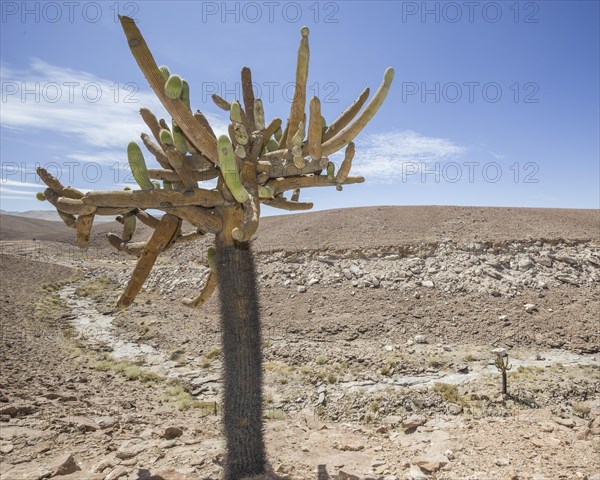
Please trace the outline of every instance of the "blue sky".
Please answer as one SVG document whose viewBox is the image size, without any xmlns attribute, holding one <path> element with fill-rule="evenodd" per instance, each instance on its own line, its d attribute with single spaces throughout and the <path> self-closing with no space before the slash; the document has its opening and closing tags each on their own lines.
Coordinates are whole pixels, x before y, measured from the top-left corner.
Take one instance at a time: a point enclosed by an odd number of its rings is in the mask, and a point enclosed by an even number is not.
<svg viewBox="0 0 600 480">
<path fill-rule="evenodd" d="M 214 90 L 229 101 L 239 97 L 239 72 L 242 65 L 250 66 L 268 117 L 288 118 L 300 26 L 310 26 L 309 96 L 319 93 L 325 118 L 332 122 L 368 85 L 374 93 L 387 66 L 395 67 L 395 80 L 385 105 L 358 138 L 353 173 L 366 176 L 366 184 L 349 186 L 339 193 L 334 188 L 305 190 L 300 199 L 313 201 L 316 209 L 374 205 L 461 205 L 599 208 L 599 57 L 599 1 L 489 2 L 173 2 L 2 2 L 1 34 L 1 209 L 13 211 L 50 208 L 34 199 L 34 192 L 43 190 L 32 172 L 37 163 L 62 174 L 62 182 L 86 189 L 120 188 L 133 181 L 127 177 L 126 144 L 146 129 L 137 112 L 144 105 L 167 119 L 130 53 L 115 13 L 130 14 L 136 19 L 159 65 L 167 65 L 190 82 L 193 108 L 204 111 L 218 132 L 224 133 L 228 118 L 209 99 Z M 265 207 L 264 214 L 282 213 Z"/>
</svg>

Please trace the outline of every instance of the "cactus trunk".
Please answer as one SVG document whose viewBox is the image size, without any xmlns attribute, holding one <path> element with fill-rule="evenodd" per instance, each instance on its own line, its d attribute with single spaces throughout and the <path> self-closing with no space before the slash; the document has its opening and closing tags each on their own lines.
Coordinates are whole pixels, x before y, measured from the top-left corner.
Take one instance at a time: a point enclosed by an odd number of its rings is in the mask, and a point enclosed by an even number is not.
<svg viewBox="0 0 600 480">
<path fill-rule="evenodd" d="M 216 264 L 221 310 L 221 318 L 224 376 L 224 410 L 223 421 L 226 440 L 225 480 L 237 480 L 244 477 L 263 473 L 265 466 L 265 451 L 263 435 L 262 408 L 262 366 L 261 333 L 258 298 L 254 261 L 249 242 L 241 243 L 219 242 L 216 252 Z"/>
</svg>

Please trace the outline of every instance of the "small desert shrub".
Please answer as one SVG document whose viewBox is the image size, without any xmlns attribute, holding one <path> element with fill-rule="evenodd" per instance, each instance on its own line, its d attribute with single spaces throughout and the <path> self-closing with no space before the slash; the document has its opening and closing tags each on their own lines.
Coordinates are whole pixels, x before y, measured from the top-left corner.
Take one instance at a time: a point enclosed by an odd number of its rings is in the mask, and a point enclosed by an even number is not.
<svg viewBox="0 0 600 480">
<path fill-rule="evenodd" d="M 576 403 L 574 404 L 573 405 L 573 411 L 579 416 L 586 416 L 590 413 L 591 409 L 590 407 L 583 403 Z"/>
<path fill-rule="evenodd" d="M 476 358 L 471 352 L 464 357 L 464 361 L 468 362 L 472 362 L 476 361 Z"/>
<path fill-rule="evenodd" d="M 221 352 L 221 349 L 219 348 L 215 348 L 205 355 L 206 358 L 211 360 L 219 356 Z"/>
<path fill-rule="evenodd" d="M 320 354 L 316 356 L 315 361 L 317 364 L 318 365 L 323 365 L 327 362 L 327 358 L 325 355 L 321 354 Z"/>
<path fill-rule="evenodd" d="M 369 404 L 368 408 L 371 412 L 375 413 L 379 411 L 380 407 L 380 406 L 379 402 L 375 401 L 373 401 Z"/>
<path fill-rule="evenodd" d="M 330 373 L 327 375 L 327 379 L 330 384 L 332 384 L 336 382 L 337 380 L 336 374 Z"/>
<path fill-rule="evenodd" d="M 440 393 L 443 399 L 450 403 L 460 404 L 460 397 L 457 386 L 445 383 L 437 383 L 432 387 L 432 391 Z"/>
<path fill-rule="evenodd" d="M 181 349 L 175 349 L 177 350 L 173 350 L 169 355 L 169 360 L 174 361 L 178 361 L 185 353 L 185 351 Z"/>
<path fill-rule="evenodd" d="M 99 301 L 111 295 L 113 290 L 115 290 L 117 286 L 109 276 L 104 275 L 84 283 L 75 289 L 75 294 L 82 297 L 89 297 L 94 300 Z"/>
<path fill-rule="evenodd" d="M 444 364 L 443 363 L 438 357 L 434 356 L 430 357 L 429 356 L 428 363 L 431 368 L 438 368 L 442 366 Z"/>
<path fill-rule="evenodd" d="M 271 408 L 266 410 L 265 411 L 263 417 L 267 419 L 274 420 L 282 420 L 286 419 L 287 415 L 286 414 L 283 410 L 275 408 Z"/>
</svg>

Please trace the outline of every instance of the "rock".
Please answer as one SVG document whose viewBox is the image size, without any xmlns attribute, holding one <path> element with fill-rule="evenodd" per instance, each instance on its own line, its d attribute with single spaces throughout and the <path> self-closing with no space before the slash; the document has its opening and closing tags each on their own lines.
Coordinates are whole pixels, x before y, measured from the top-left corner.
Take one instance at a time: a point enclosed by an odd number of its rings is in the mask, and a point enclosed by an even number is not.
<svg viewBox="0 0 600 480">
<path fill-rule="evenodd" d="M 402 423 L 402 417 L 397 415 L 389 415 L 384 418 L 382 422 L 384 425 L 392 428 Z"/>
<path fill-rule="evenodd" d="M 356 476 L 348 473 L 342 470 L 338 470 L 338 474 L 334 477 L 335 479 L 336 480 L 359 480 L 359 477 Z"/>
<path fill-rule="evenodd" d="M 495 460 L 495 464 L 498 466 L 509 466 L 510 464 L 510 460 L 505 458 L 496 458 Z"/>
<path fill-rule="evenodd" d="M 73 455 L 68 454 L 58 459 L 53 470 L 52 476 L 59 476 L 68 475 L 77 471 L 81 471 L 81 467 L 77 463 Z"/>
<path fill-rule="evenodd" d="M 88 432 L 92 432 L 97 431 L 99 427 L 97 423 L 89 418 L 81 416 L 70 416 L 67 420 L 67 424 L 71 425 L 75 425 L 77 429 L 81 431 Z"/>
<path fill-rule="evenodd" d="M 428 343 L 425 335 L 416 335 L 414 338 L 414 342 L 418 344 L 424 344 Z"/>
<path fill-rule="evenodd" d="M 414 463 L 427 473 L 434 473 L 447 465 L 449 462 L 448 458 L 441 454 L 435 454 L 431 455 L 427 455 L 418 459 Z"/>
<path fill-rule="evenodd" d="M 128 468 L 122 465 L 120 465 L 115 468 L 106 476 L 104 480 L 115 480 L 122 477 L 126 475 L 128 475 L 129 471 Z"/>
<path fill-rule="evenodd" d="M 173 439 L 182 436 L 183 432 L 182 428 L 174 426 L 168 426 L 170 427 L 166 427 L 162 434 L 160 435 L 162 438 L 169 439 Z"/>
<path fill-rule="evenodd" d="M 524 308 L 527 313 L 531 314 L 536 311 L 538 311 L 537 306 L 534 304 L 528 303 L 524 305 Z"/>
<path fill-rule="evenodd" d="M 573 428 L 577 425 L 576 424 L 573 419 L 566 418 L 554 417 L 553 419 L 555 423 L 569 428 Z"/>
<path fill-rule="evenodd" d="M 52 471 L 36 462 L 31 462 L 19 465 L 6 472 L 1 475 L 2 480 L 39 480 L 50 477 L 52 473 Z"/>
<path fill-rule="evenodd" d="M 27 415 L 34 413 L 36 409 L 33 405 L 27 404 L 10 404 L 0 408 L 0 415 L 7 415 L 11 417 L 15 417 Z"/>
<path fill-rule="evenodd" d="M 418 465 L 411 465 L 409 472 L 410 479 L 413 480 L 428 480 L 428 478 Z"/>
<path fill-rule="evenodd" d="M 424 416 L 420 415 L 412 415 L 404 421 L 402 422 L 402 426 L 405 430 L 409 430 L 414 429 L 425 424 L 426 423 L 426 419 Z"/>
<path fill-rule="evenodd" d="M 503 314 L 505 315 L 500 315 L 498 318 L 498 320 L 503 321 L 505 322 L 509 320 L 509 319 L 508 315 L 507 315 Z"/>
<path fill-rule="evenodd" d="M 420 282 L 423 287 L 430 288 L 434 288 L 434 282 L 431 280 L 424 280 Z"/>
<path fill-rule="evenodd" d="M 457 372 L 463 374 L 468 374 L 469 372 L 469 368 L 467 364 L 462 364 L 457 366 Z"/>
<path fill-rule="evenodd" d="M 118 459 L 125 460 L 130 459 L 136 456 L 140 453 L 144 451 L 146 447 L 145 444 L 132 444 L 127 441 L 116 451 L 115 455 Z"/>
<path fill-rule="evenodd" d="M 447 410 L 448 414 L 457 415 L 463 412 L 463 407 L 457 404 L 452 403 L 448 403 L 447 406 Z"/>
<path fill-rule="evenodd" d="M 102 429 L 106 429 L 114 427 L 117 423 L 117 421 L 114 417 L 110 416 L 104 416 L 95 419 L 95 423 Z"/>
<path fill-rule="evenodd" d="M 542 440 L 538 438 L 533 438 L 532 440 L 531 438 L 531 443 L 535 446 L 539 448 L 541 448 L 545 446 L 545 442 Z"/>
<path fill-rule="evenodd" d="M 172 480 L 198 480 L 198 475 L 194 467 L 188 467 L 186 468 L 180 468 L 165 470 L 161 470 L 154 472 L 154 475 L 149 479 Z"/>
<path fill-rule="evenodd" d="M 298 285 L 297 288 L 298 293 L 305 293 L 307 291 L 307 287 L 303 285 Z"/>
<path fill-rule="evenodd" d="M 359 451 L 364 450 L 365 447 L 363 443 L 359 440 L 352 439 L 348 439 L 343 441 L 341 445 L 339 447 L 340 450 L 345 451 Z"/>
<path fill-rule="evenodd" d="M 552 258 L 551 258 L 547 256 L 540 256 L 540 257 L 536 259 L 536 262 L 541 265 L 546 267 L 551 268 L 553 264 Z"/>
<path fill-rule="evenodd" d="M 524 271 L 529 269 L 533 267 L 533 263 L 531 259 L 529 257 L 525 257 L 520 259 L 519 259 L 517 263 L 518 268 L 520 271 Z"/>
</svg>

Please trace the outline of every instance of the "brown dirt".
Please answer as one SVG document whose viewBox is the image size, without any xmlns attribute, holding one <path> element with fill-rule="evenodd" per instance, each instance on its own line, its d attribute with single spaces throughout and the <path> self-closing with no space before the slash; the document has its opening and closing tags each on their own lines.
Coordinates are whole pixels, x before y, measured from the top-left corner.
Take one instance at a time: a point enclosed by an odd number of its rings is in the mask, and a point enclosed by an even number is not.
<svg viewBox="0 0 600 480">
<path fill-rule="evenodd" d="M 591 478 L 598 471 L 600 447 L 599 312 L 597 253 L 598 211 L 440 207 L 377 207 L 264 218 L 255 246 L 259 276 L 265 361 L 266 436 L 272 469 L 283 479 L 408 478 L 417 463 L 430 470 L 428 478 L 477 480 Z M 11 480 L 45 477 L 65 454 L 72 454 L 82 470 L 59 478 L 72 480 L 121 478 L 126 480 L 153 478 L 198 480 L 220 478 L 222 442 L 219 426 L 220 336 L 216 296 L 198 312 L 181 306 L 180 299 L 198 290 L 205 270 L 197 245 L 179 245 L 163 257 L 153 281 L 128 311 L 116 313 L 114 303 L 135 262 L 118 252 L 90 257 L 75 256 L 49 242 L 16 241 L 40 230 L 5 222 L 2 215 L 2 242 L 1 268 L 0 477 Z M 72 326 L 75 312 L 56 296 L 66 284 L 76 285 L 98 311 L 115 316 L 114 329 L 120 339 L 151 345 L 172 358 L 172 372 L 193 368 L 197 377 L 181 377 L 176 388 L 163 378 L 150 376 L 151 364 L 145 359 L 122 365 L 112 359 L 106 346 L 79 336 Z M 512 397 L 500 396 L 498 373 L 491 372 L 454 387 L 445 379 L 465 371 L 484 372 L 496 346 L 506 347 L 514 364 L 509 381 Z M 73 242 L 74 232 L 60 226 L 47 234 L 53 242 Z M 394 278 L 414 258 L 422 262 L 421 271 L 405 279 Z M 498 261 L 503 291 L 491 279 L 478 273 Z M 352 264 L 367 272 L 338 282 L 333 275 Z M 400 379 L 441 376 L 437 386 L 403 384 Z M 446 264 L 451 271 L 461 265 L 459 289 L 442 275 Z M 414 414 L 424 417 L 417 428 L 409 431 L 401 425 Z M 166 426 L 180 427 L 182 436 L 170 439 L 161 438 Z M 296 289 L 316 274 L 321 279 L 302 293 Z M 98 246 L 104 232 L 118 225 L 94 227 Z M 551 268 L 538 263 L 547 250 L 554 259 Z M 428 244 L 447 244 L 461 248 L 432 251 Z M 523 269 L 516 264 L 528 255 L 534 264 Z M 435 280 L 435 289 L 418 285 L 430 277 Z M 523 311 L 526 303 L 536 304 L 534 313 Z M 384 263 L 385 256 L 398 253 L 400 258 Z M 417 335 L 425 337 L 427 343 L 415 343 Z M 189 281 L 174 284 L 180 274 Z M 486 242 L 495 247 L 473 246 Z"/>
</svg>

